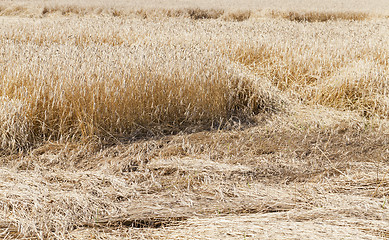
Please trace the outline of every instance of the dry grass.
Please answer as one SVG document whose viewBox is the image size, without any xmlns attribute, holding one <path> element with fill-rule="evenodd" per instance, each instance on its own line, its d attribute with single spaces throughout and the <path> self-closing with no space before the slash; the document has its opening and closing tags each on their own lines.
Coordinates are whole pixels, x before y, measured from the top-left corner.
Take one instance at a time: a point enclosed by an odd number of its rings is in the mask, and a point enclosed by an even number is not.
<svg viewBox="0 0 389 240">
<path fill-rule="evenodd" d="M 36 21 L 33 25 L 22 25 L 2 30 L 2 54 L 5 56 L 1 71 L 1 95 L 10 101 L 18 101 L 22 106 L 25 120 L 19 128 L 26 128 L 32 135 L 24 140 L 28 142 L 50 140 L 85 139 L 94 137 L 116 139 L 136 137 L 142 135 L 169 134 L 188 129 L 193 130 L 220 127 L 233 116 L 248 116 L 252 113 L 278 110 L 281 106 L 276 98 L 269 97 L 269 93 L 257 88 L 252 80 L 240 74 L 230 66 L 229 59 L 223 56 L 218 46 L 211 49 L 199 46 L 203 38 L 189 42 L 174 29 L 167 30 L 174 21 L 168 21 L 162 27 L 168 32 L 155 30 L 156 23 L 137 20 L 129 24 L 117 19 L 107 19 L 107 24 L 103 26 L 96 20 L 60 19 L 59 22 L 45 19 Z M 158 36 L 153 38 L 149 31 L 153 29 Z M 198 28 L 201 32 L 201 26 L 194 26 L 191 36 Z M 38 24 L 41 28 L 40 32 L 34 30 Z M 73 29 L 76 25 L 80 26 L 76 33 Z M 28 143 L 17 142 L 22 147 Z M 180 28 L 186 28 L 183 23 Z M 206 32 L 200 33 L 205 37 Z"/>
<path fill-rule="evenodd" d="M 388 237 L 388 134 L 389 127 L 388 68 L 388 9 L 385 1 L 374 4 L 358 1 L 346 8 L 337 1 L 274 1 L 255 0 L 242 3 L 225 1 L 217 2 L 195 1 L 187 3 L 163 1 L 68 2 L 34 1 L 0 2 L 0 238 L 7 239 L 206 239 L 279 238 L 318 239 L 359 239 Z"/>
<path fill-rule="evenodd" d="M 99 152 L 90 148 L 67 144 L 48 144 L 23 157 L 13 156 L 2 159 L 1 180 L 1 211 L 5 220 L 2 228 L 10 233 L 33 236 L 46 239 L 59 239 L 84 238 L 88 235 L 113 239 L 122 237 L 155 238 L 174 236 L 178 239 L 187 233 L 186 239 L 207 237 L 216 225 L 219 233 L 231 238 L 251 231 L 251 236 L 278 236 L 281 232 L 276 231 L 264 222 L 256 222 L 256 216 L 266 216 L 270 212 L 278 212 L 277 220 L 287 228 L 291 222 L 304 223 L 288 233 L 303 237 L 315 236 L 317 230 L 324 231 L 322 236 L 337 237 L 329 232 L 338 228 L 345 234 L 354 234 L 354 227 L 368 229 L 361 236 L 373 236 L 387 229 L 387 208 L 385 202 L 389 185 L 385 173 L 389 169 L 386 163 L 388 138 L 383 135 L 369 133 L 358 126 L 352 127 L 348 124 L 319 131 L 311 128 L 310 132 L 294 130 L 287 126 L 274 128 L 279 119 L 275 119 L 261 127 L 233 131 L 207 132 L 174 136 L 111 147 Z M 247 219 L 244 228 L 231 230 L 225 223 L 224 218 Z M 261 226 L 263 230 L 252 228 L 253 225 Z"/>
<path fill-rule="evenodd" d="M 51 0 L 47 1 L 35 0 L 19 1 L 3 1 L 0 5 L 0 16 L 7 16 L 36 17 L 60 16 L 97 16 L 130 17 L 156 19 L 172 17 L 199 19 L 219 19 L 237 21 L 242 21 L 252 18 L 284 18 L 293 21 L 301 21 L 318 22 L 334 20 L 354 20 L 359 21 L 374 18 L 384 18 L 389 16 L 389 8 L 385 0 L 376 0 L 373 5 L 363 0 L 359 1 L 355 1 L 349 0 L 340 2 L 335 0 L 323 1 L 316 0 L 292 1 L 246 0 L 237 2 L 229 0 L 214 1 L 210 2 L 205 0 L 186 2 L 179 1 L 173 2 L 169 0 L 157 1 L 153 0 L 143 1 L 109 1 L 105 0 L 101 1 L 88 0 L 81 3 L 78 1 L 67 1 Z"/>
<path fill-rule="evenodd" d="M 221 127 L 232 117 L 249 118 L 251 113 L 272 112 L 282 109 L 289 100 L 301 100 L 306 104 L 320 104 L 343 110 L 355 110 L 366 116 L 386 117 L 388 113 L 387 88 L 387 40 L 384 34 L 386 20 L 356 22 L 306 23 L 293 23 L 277 20 L 249 21 L 242 24 L 226 22 L 211 21 L 206 24 L 202 21 L 165 19 L 158 22 L 131 18 L 131 22 L 121 19 L 107 17 L 103 26 L 99 18 L 41 19 L 32 19 L 23 24 L 16 25 L 11 20 L 12 28 L 4 28 L 2 34 L 2 50 L 4 64 L 1 70 L 1 96 L 24 105 L 23 110 L 26 120 L 21 127 L 29 133 L 24 142 L 18 141 L 17 148 L 48 140 L 87 139 L 97 137 L 101 139 L 125 139 L 146 135 L 163 134 Z M 243 13 L 224 13 L 225 17 L 240 21 L 247 16 Z M 201 11 L 191 15 L 193 19 L 203 19 Z M 292 97 L 287 101 L 276 88 Z M 234 25 L 233 33 L 228 29 Z M 323 23 L 327 30 L 322 32 Z"/>
<path fill-rule="evenodd" d="M 232 58 L 242 63 L 261 76 L 271 80 L 275 86 L 302 100 L 304 103 L 325 105 L 342 110 L 359 110 L 363 115 L 388 117 L 387 85 L 388 77 L 387 45 L 388 41 L 384 35 L 385 30 L 380 27 L 386 24 L 379 21 L 377 22 L 363 22 L 350 24 L 333 22 L 329 23 L 274 24 L 271 33 L 263 34 L 264 31 L 252 32 L 253 38 L 255 34 L 262 34 L 260 40 L 253 41 L 249 44 L 243 44 L 232 54 Z"/>
</svg>

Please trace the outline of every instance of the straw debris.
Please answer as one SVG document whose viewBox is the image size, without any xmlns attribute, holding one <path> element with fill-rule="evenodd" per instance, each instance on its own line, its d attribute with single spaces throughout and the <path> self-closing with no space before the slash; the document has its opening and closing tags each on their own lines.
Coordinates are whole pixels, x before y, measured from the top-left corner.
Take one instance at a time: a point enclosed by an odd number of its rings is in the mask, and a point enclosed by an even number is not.
<svg viewBox="0 0 389 240">
<path fill-rule="evenodd" d="M 0 239 L 243 239 L 247 238 L 280 239 L 285 238 L 308 239 L 363 239 L 384 238 L 388 236 L 389 153 L 388 46 L 388 4 L 378 0 L 367 5 L 360 1 L 301 1 L 197 1 L 187 2 L 166 0 L 158 1 L 75 1 L 3 1 L 0 7 Z"/>
</svg>

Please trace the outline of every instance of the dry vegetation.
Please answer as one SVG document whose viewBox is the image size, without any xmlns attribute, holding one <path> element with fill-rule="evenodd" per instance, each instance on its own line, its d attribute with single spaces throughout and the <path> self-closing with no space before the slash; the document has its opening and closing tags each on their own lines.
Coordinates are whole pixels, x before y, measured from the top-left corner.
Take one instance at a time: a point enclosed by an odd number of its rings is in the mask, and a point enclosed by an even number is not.
<svg viewBox="0 0 389 240">
<path fill-rule="evenodd" d="M 34 1 L 0 1 L 0 238 L 7 239 L 252 239 L 368 239 L 389 237 L 388 195 L 389 191 L 388 137 L 389 125 L 389 36 L 389 6 L 384 2 L 352 1 L 352 8 L 335 1 L 249 1 L 245 3 L 193 1 L 188 3 L 163 1 L 68 2 Z"/>
</svg>

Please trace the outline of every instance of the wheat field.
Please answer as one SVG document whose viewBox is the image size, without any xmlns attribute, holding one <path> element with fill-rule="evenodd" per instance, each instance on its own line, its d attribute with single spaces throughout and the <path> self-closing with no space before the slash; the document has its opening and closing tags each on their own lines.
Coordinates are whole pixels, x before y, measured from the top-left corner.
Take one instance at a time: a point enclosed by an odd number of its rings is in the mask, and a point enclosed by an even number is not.
<svg viewBox="0 0 389 240">
<path fill-rule="evenodd" d="M 19 0 L 0 2 L 0 238 L 5 239 L 341 239 L 385 239 L 389 237 L 387 198 L 389 189 L 388 141 L 389 121 L 389 5 L 384 1 L 249 0 L 245 1 L 105 1 Z"/>
</svg>

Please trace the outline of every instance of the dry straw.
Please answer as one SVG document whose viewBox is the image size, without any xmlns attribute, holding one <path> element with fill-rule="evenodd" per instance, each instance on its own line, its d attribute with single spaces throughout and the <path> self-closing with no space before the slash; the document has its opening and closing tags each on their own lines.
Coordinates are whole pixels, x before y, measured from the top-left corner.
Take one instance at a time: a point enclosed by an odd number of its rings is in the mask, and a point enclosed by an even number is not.
<svg viewBox="0 0 389 240">
<path fill-rule="evenodd" d="M 166 8 L 160 5 L 172 0 L 162 0 L 145 7 L 143 2 L 69 2 L 32 0 L 28 2 L 4 2 L 0 4 L 0 165 L 0 238 L 75 239 L 93 238 L 101 239 L 190 237 L 207 238 L 213 234 L 245 238 L 241 225 L 255 236 L 262 234 L 274 219 L 277 229 L 275 238 L 286 237 L 279 227 L 283 225 L 290 235 L 329 238 L 341 231 L 368 238 L 386 236 L 388 227 L 386 197 L 389 185 L 387 178 L 388 138 L 382 133 L 388 130 L 388 21 L 385 14 L 361 13 L 362 5 L 345 10 L 333 11 L 334 1 L 317 1 L 318 6 L 303 10 L 307 1 L 295 1 L 293 7 L 279 1 L 270 1 L 277 6 L 269 10 L 239 8 L 240 1 L 229 2 L 236 8 L 227 9 L 218 3 L 200 0 L 184 6 L 179 1 Z M 290 225 L 309 228 L 303 234 Z M 248 128 L 241 127 L 252 120 L 256 123 Z M 166 227 L 172 228 L 137 229 L 141 227 Z M 237 228 L 233 227 L 237 221 L 245 221 Z"/>
<path fill-rule="evenodd" d="M 148 22 L 136 21 L 130 24 L 124 24 L 119 20 L 110 20 L 108 26 L 101 25 L 97 21 L 73 20 L 69 22 L 51 22 L 47 25 L 37 27 L 20 25 L 9 30 L 3 29 L 1 53 L 7 58 L 1 69 L 0 94 L 3 98 L 23 105 L 23 126 L 16 128 L 31 133 L 22 139 L 9 129 L 3 127 L 3 146 L 24 147 L 31 141 L 39 142 L 49 140 L 83 140 L 96 137 L 103 139 L 129 139 L 134 137 L 176 133 L 180 131 L 195 131 L 221 126 L 232 117 L 238 117 L 243 120 L 260 112 L 273 111 L 280 107 L 251 78 L 246 77 L 233 68 L 228 57 L 224 56 L 219 46 L 209 48 L 201 42 L 186 43 L 184 39 L 180 39 L 174 29 L 158 32 L 156 37 L 148 33 L 148 29 L 155 29 Z M 6 108 L 2 113 L 6 120 L 10 114 Z M 176 35 L 174 41 L 168 34 Z M 135 34 L 134 27 L 140 28 Z M 78 26 L 78 30 L 74 31 L 74 26 Z"/>
<path fill-rule="evenodd" d="M 276 20 L 258 21 L 249 17 L 254 14 L 250 11 L 205 10 L 187 8 L 171 10 L 140 9 L 133 18 L 104 18 L 104 24 L 97 18 L 72 18 L 68 20 L 47 18 L 31 20 L 31 24 L 13 24 L 11 28 L 3 28 L 1 34 L 3 62 L 1 70 L 0 94 L 6 101 L 3 108 L 8 105 L 8 101 L 22 105 L 23 111 L 20 131 L 29 132 L 21 138 L 11 128 L 3 127 L 2 147 L 22 148 L 34 142 L 49 140 L 87 139 L 97 137 L 101 139 L 127 139 L 147 135 L 164 134 L 220 127 L 225 122 L 235 116 L 246 118 L 255 113 L 278 110 L 284 101 L 276 88 L 288 94 L 292 99 L 308 104 L 320 104 L 344 110 L 356 110 L 367 116 L 387 117 L 387 54 L 383 31 L 385 20 L 356 22 L 345 32 L 350 20 L 362 20 L 365 15 L 353 13 L 300 13 L 300 17 L 291 19 L 291 13 L 273 11 L 273 15 L 285 17 L 293 22 Z M 77 15 L 89 10 L 75 10 L 60 5 L 44 9 L 45 14 L 68 10 Z M 157 21 L 138 19 L 139 14 L 151 15 L 168 14 L 171 18 Z M 327 23 L 313 23 L 316 16 L 318 21 L 331 20 Z M 3 114 L 7 120 L 10 113 L 6 109 Z M 240 24 L 229 21 L 245 21 Z M 3 121 L 2 126 L 11 124 Z M 182 21 L 176 22 L 177 16 Z M 216 23 L 214 18 L 221 18 Z"/>
</svg>

